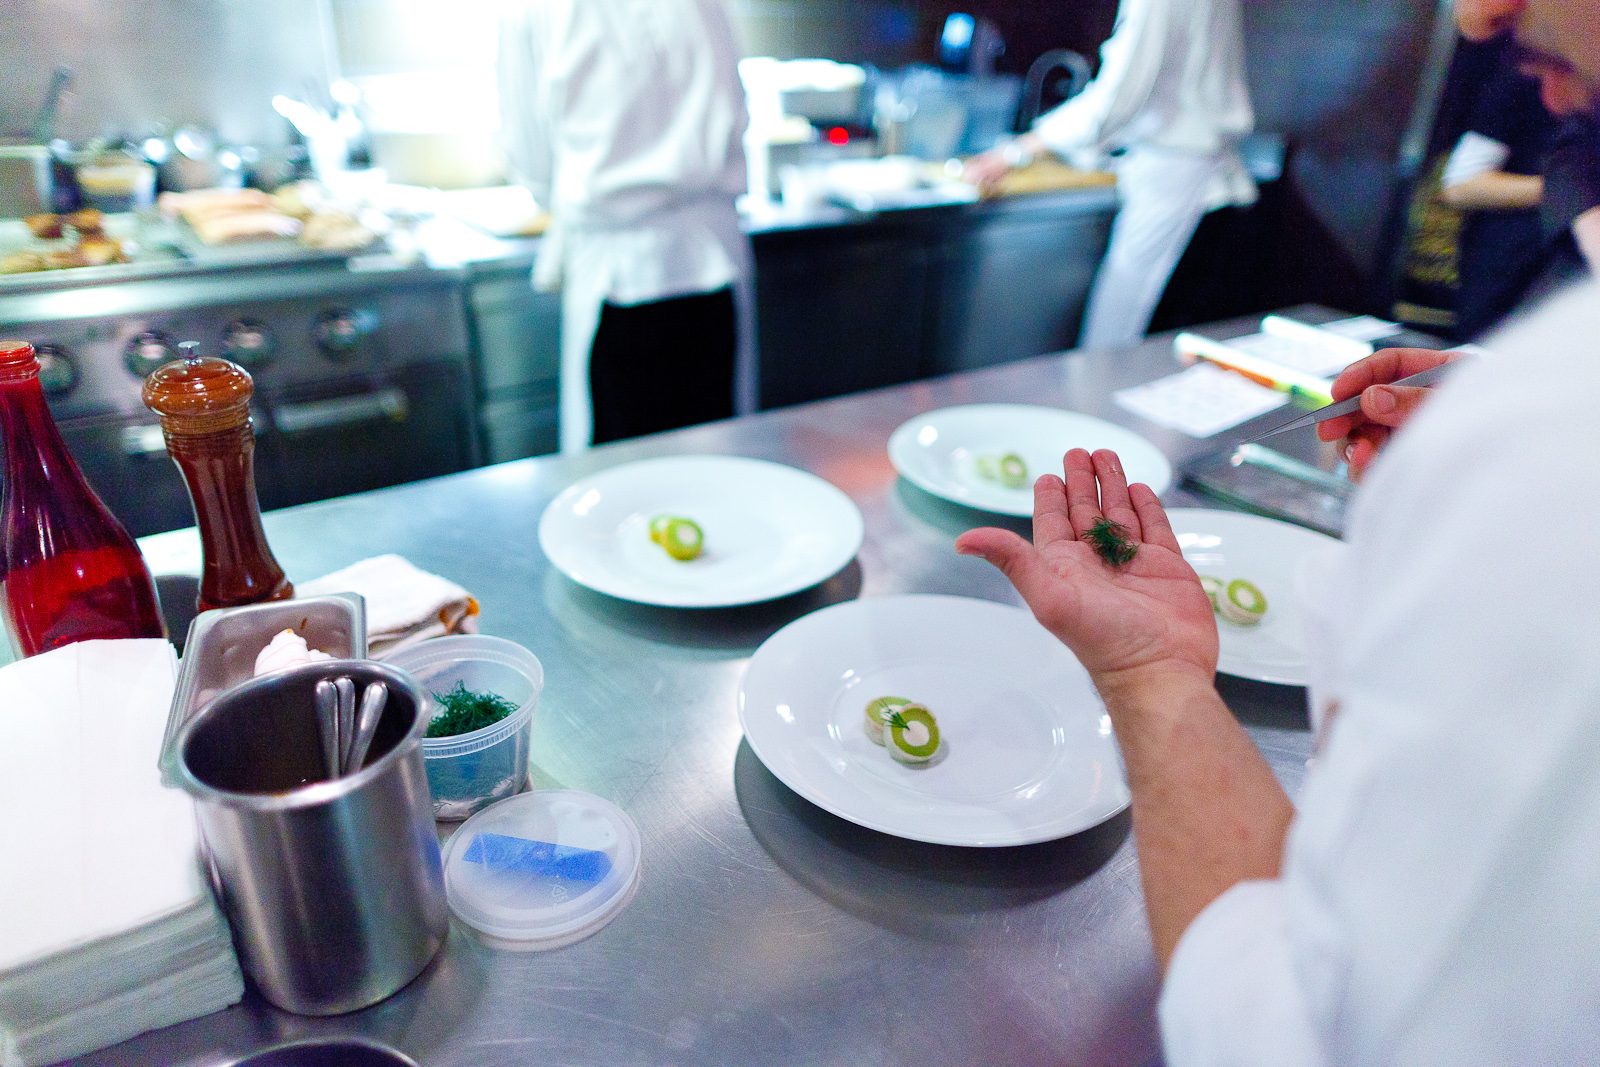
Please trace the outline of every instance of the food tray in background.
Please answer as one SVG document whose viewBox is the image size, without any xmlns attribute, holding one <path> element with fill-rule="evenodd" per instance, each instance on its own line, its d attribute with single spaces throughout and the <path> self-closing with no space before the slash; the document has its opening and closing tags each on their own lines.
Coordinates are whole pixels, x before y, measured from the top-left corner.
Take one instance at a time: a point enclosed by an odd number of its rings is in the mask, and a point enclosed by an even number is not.
<svg viewBox="0 0 1600 1067">
<path fill-rule="evenodd" d="M 190 625 L 158 763 L 164 785 L 177 785 L 173 772 L 177 764 L 176 740 L 183 726 L 216 695 L 253 677 L 256 657 L 277 632 L 290 627 L 306 639 L 309 646 L 341 659 L 367 659 L 367 636 L 364 599 L 353 592 L 274 602 L 203 612 Z"/>
</svg>

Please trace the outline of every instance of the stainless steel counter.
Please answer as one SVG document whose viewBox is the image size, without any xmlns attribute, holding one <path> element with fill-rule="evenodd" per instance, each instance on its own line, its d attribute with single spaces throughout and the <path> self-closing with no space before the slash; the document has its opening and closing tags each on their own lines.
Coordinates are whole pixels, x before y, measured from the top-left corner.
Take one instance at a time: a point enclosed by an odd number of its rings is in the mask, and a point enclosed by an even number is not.
<svg viewBox="0 0 1600 1067">
<path fill-rule="evenodd" d="M 988 518 L 932 497 L 897 479 L 884 450 L 891 431 L 908 417 L 940 406 L 983 401 L 1037 402 L 1092 413 L 1143 431 L 1177 463 L 1250 431 L 1200 442 L 1141 422 L 1110 403 L 1112 390 L 1178 370 L 1168 342 L 1157 340 L 1132 353 L 1053 356 L 606 446 L 579 457 L 527 460 L 273 513 L 265 520 L 275 552 L 297 580 L 388 550 L 465 584 L 482 602 L 484 631 L 522 642 L 544 661 L 548 684 L 533 727 L 534 786 L 581 788 L 616 802 L 636 819 L 644 840 L 642 887 L 628 909 L 593 938 L 555 952 L 520 954 L 488 950 L 454 925 L 444 952 L 416 982 L 380 1006 L 347 1017 L 305 1020 L 274 1011 L 252 995 L 241 1006 L 83 1058 L 81 1064 L 212 1067 L 281 1039 L 356 1034 L 390 1043 L 429 1067 L 553 1064 L 943 1065 L 1146 1064 L 1160 1060 L 1154 1010 L 1157 985 L 1127 813 L 1073 838 L 1021 848 L 982 850 L 921 845 L 864 830 L 815 808 L 779 784 L 742 741 L 733 700 L 751 652 L 778 627 L 818 607 L 852 597 L 906 592 L 945 593 L 1020 602 L 998 571 L 952 552 L 954 536 Z M 775 460 L 814 472 L 848 492 L 864 512 L 867 537 L 857 560 L 817 590 L 742 610 L 678 611 L 639 607 L 585 591 L 549 568 L 535 541 L 542 508 L 575 478 L 645 456 L 719 452 Z M 1302 690 L 1223 679 L 1223 693 L 1292 793 L 1299 788 L 1310 748 Z M 1315 455 L 1310 433 L 1285 441 L 1288 450 Z M 1168 502 L 1196 503 L 1179 490 Z"/>
</svg>

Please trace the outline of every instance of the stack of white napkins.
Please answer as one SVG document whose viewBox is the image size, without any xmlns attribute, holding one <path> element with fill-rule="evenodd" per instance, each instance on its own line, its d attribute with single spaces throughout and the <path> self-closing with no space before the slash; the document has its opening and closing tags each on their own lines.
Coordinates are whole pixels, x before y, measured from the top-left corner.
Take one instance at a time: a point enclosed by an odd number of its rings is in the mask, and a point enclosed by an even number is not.
<svg viewBox="0 0 1600 1067">
<path fill-rule="evenodd" d="M 423 640 L 448 634 L 477 633 L 479 605 L 464 588 L 445 578 L 422 570 L 400 556 L 388 554 L 363 560 L 325 576 L 295 585 L 297 596 L 308 597 L 347 592 L 359 593 L 365 599 L 369 656 L 376 660 Z"/>
<path fill-rule="evenodd" d="M 224 1008 L 242 997 L 242 980 L 228 930 L 201 869 L 192 800 L 182 792 L 161 786 L 157 761 L 176 676 L 177 658 L 166 640 L 81 642 L 0 668 L 0 869 L 0 1067 L 48 1064 Z"/>
</svg>

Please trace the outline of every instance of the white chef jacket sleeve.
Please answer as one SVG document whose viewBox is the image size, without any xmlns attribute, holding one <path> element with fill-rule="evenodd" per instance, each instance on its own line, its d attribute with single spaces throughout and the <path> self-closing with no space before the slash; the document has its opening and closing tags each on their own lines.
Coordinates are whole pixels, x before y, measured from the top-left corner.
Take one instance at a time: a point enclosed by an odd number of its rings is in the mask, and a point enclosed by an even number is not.
<svg viewBox="0 0 1600 1067">
<path fill-rule="evenodd" d="M 1050 150 L 1062 156 L 1106 142 L 1144 109 L 1156 84 L 1165 55 L 1165 38 L 1172 0 L 1122 0 L 1112 35 L 1101 47 L 1101 66 L 1095 78 L 1078 94 L 1041 117 L 1033 124 L 1032 131 Z"/>
<path fill-rule="evenodd" d="M 1166 1063 L 1171 1067 L 1251 1067 L 1319 1067 L 1326 1062 L 1314 1035 L 1300 983 L 1291 965 L 1280 881 L 1241 882 L 1210 904 L 1191 924 L 1179 942 L 1164 984 L 1159 1010 Z"/>
<path fill-rule="evenodd" d="M 520 184 L 527 188 L 541 207 L 550 208 L 554 165 L 553 108 L 545 85 L 543 55 L 548 45 L 549 19 L 543 8 L 526 3 L 509 6 L 499 25 L 497 76 L 503 144 L 512 173 Z"/>
</svg>

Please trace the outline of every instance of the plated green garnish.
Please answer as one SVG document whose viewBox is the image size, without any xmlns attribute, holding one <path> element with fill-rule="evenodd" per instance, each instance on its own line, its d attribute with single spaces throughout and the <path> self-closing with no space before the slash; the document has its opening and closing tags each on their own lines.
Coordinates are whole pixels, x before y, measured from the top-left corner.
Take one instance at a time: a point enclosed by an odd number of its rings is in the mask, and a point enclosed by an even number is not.
<svg viewBox="0 0 1600 1067">
<path fill-rule="evenodd" d="M 479 693 L 467 690 L 463 682 L 458 681 L 454 689 L 445 694 L 433 693 L 434 697 L 445 710 L 430 720 L 425 736 L 432 738 L 454 736 L 472 732 L 494 724 L 517 710 L 517 706 L 507 699 L 491 693 Z"/>
<path fill-rule="evenodd" d="M 1137 552 L 1137 545 L 1133 543 L 1125 526 L 1100 516 L 1083 536 L 1103 560 L 1114 567 L 1120 567 L 1133 560 Z"/>
</svg>

